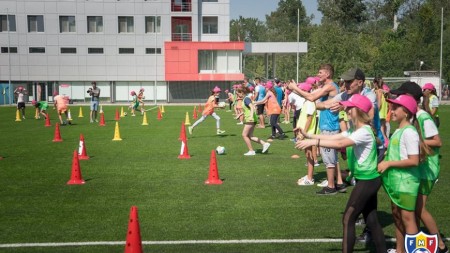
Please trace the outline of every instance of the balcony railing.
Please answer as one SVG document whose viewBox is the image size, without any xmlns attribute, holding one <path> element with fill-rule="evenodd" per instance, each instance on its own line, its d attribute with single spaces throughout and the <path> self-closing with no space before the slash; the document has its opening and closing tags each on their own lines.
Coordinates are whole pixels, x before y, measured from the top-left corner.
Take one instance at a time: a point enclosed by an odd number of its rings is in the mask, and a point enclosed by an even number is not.
<svg viewBox="0 0 450 253">
<path fill-rule="evenodd" d="M 191 12 L 192 10 L 192 4 L 190 3 L 180 3 L 182 4 L 176 3 L 172 3 L 171 7 L 171 11 L 174 12 Z"/>
<path fill-rule="evenodd" d="M 172 36 L 172 41 L 192 41 L 192 33 L 173 33 Z"/>
</svg>

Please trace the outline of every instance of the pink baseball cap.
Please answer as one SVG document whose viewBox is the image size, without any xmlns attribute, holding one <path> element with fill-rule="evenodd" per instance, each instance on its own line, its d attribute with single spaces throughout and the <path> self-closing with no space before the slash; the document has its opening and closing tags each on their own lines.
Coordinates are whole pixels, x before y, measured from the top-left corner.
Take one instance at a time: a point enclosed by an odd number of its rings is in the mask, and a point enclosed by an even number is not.
<svg viewBox="0 0 450 253">
<path fill-rule="evenodd" d="M 395 104 L 400 105 L 406 108 L 410 113 L 415 114 L 417 113 L 417 103 L 413 96 L 407 95 L 401 95 L 394 99 L 387 99 L 388 102 L 391 103 Z"/>
<path fill-rule="evenodd" d="M 131 91 L 130 94 L 130 95 L 134 96 L 136 94 L 135 91 Z"/>
<path fill-rule="evenodd" d="M 305 82 L 301 83 L 300 83 L 296 86 L 300 89 L 307 92 L 310 92 L 312 88 L 312 84 Z"/>
<path fill-rule="evenodd" d="M 349 100 L 345 101 L 342 101 L 339 103 L 348 108 L 356 107 L 362 110 L 363 112 L 368 113 L 372 108 L 372 102 L 365 96 L 359 94 L 355 94 L 351 96 Z"/>
<path fill-rule="evenodd" d="M 36 105 L 37 101 L 36 100 L 32 100 L 31 103 L 32 105 Z"/>
<path fill-rule="evenodd" d="M 253 86 L 249 86 L 248 88 L 250 91 L 254 91 L 254 87 Z"/>
<path fill-rule="evenodd" d="M 215 86 L 213 90 L 214 94 L 215 93 L 221 92 L 221 89 L 217 86 Z"/>
<path fill-rule="evenodd" d="M 426 83 L 422 88 L 422 90 L 435 90 L 435 86 L 431 83 Z"/>
<path fill-rule="evenodd" d="M 388 85 L 384 84 L 383 83 L 382 88 L 383 90 L 387 92 L 390 92 L 390 89 Z"/>
<path fill-rule="evenodd" d="M 146 90 L 144 88 L 140 88 L 140 92 L 144 92 Z"/>
<path fill-rule="evenodd" d="M 316 83 L 316 82 L 320 80 L 320 78 L 318 77 L 308 77 L 305 81 L 305 83 L 311 84 L 311 85 Z"/>
<path fill-rule="evenodd" d="M 53 94 L 53 96 L 55 96 L 59 95 L 58 91 L 54 91 Z"/>
<path fill-rule="evenodd" d="M 230 91 L 227 89 L 223 92 L 228 93 Z"/>
<path fill-rule="evenodd" d="M 273 83 L 270 81 L 268 81 L 265 86 L 268 90 L 269 89 L 273 88 Z"/>
</svg>

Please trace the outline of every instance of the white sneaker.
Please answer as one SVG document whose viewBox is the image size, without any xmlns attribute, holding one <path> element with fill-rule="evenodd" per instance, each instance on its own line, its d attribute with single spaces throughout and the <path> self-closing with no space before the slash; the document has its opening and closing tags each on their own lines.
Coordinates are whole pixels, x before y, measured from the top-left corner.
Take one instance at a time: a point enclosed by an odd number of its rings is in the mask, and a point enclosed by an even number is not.
<svg viewBox="0 0 450 253">
<path fill-rule="evenodd" d="M 317 167 L 321 165 L 317 162 L 317 161 L 314 163 L 314 167 Z"/>
<path fill-rule="evenodd" d="M 244 123 L 243 122 L 239 122 L 239 123 L 236 124 L 238 125 L 243 125 Z"/>
<path fill-rule="evenodd" d="M 303 176 L 305 177 L 300 178 L 297 182 L 298 185 L 303 186 L 309 186 L 314 185 L 314 179 L 310 180 L 309 180 L 307 176 Z"/>
<path fill-rule="evenodd" d="M 193 133 L 193 127 L 191 126 L 189 126 L 188 129 L 189 134 L 192 135 Z"/>
<path fill-rule="evenodd" d="M 225 131 L 223 130 L 217 129 L 217 135 L 219 135 L 225 133 Z"/>
<path fill-rule="evenodd" d="M 387 253 L 396 253 L 397 252 L 396 249 L 392 248 L 390 249 L 389 250 L 388 248 Z"/>
<path fill-rule="evenodd" d="M 256 155 L 256 152 L 254 151 L 248 151 L 248 152 L 243 155 L 246 156 L 252 156 Z"/>
<path fill-rule="evenodd" d="M 316 185 L 319 187 L 324 187 L 328 186 L 328 180 L 325 180 L 320 183 Z"/>
<path fill-rule="evenodd" d="M 268 150 L 271 144 L 267 142 L 263 145 L 262 153 L 266 153 Z"/>
</svg>

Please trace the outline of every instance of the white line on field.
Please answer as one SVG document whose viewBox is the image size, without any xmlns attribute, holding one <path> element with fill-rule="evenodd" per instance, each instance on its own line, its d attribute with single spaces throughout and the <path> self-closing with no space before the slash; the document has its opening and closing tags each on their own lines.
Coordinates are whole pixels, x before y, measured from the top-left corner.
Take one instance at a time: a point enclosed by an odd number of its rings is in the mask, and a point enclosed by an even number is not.
<svg viewBox="0 0 450 253">
<path fill-rule="evenodd" d="M 173 241 L 142 241 L 142 244 L 147 245 L 169 245 L 192 244 L 258 244 L 281 243 L 337 243 L 342 241 L 342 239 L 334 239 L 325 238 L 321 239 L 266 239 L 260 240 L 254 239 L 232 240 L 195 240 Z M 79 246 L 94 246 L 117 245 L 125 245 L 126 241 L 99 241 L 97 242 L 74 242 L 58 243 L 54 242 L 46 243 L 27 243 L 5 244 L 0 244 L 0 248 L 12 248 L 35 247 L 56 247 Z M 385 240 L 392 242 L 396 240 L 393 238 Z M 443 240 L 449 241 L 450 238 L 446 238 Z"/>
</svg>

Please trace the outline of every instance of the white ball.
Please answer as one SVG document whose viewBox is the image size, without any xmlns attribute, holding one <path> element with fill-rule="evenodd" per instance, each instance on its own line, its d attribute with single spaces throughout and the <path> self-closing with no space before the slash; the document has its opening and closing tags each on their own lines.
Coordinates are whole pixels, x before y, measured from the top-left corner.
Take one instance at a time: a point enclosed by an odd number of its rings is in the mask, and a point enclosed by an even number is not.
<svg viewBox="0 0 450 253">
<path fill-rule="evenodd" d="M 225 102 L 219 102 L 218 105 L 220 107 L 225 107 L 226 103 L 225 105 Z"/>
<path fill-rule="evenodd" d="M 124 116 L 127 116 L 127 112 L 124 112 Z"/>
<path fill-rule="evenodd" d="M 225 153 L 225 147 L 221 146 L 218 146 L 216 149 L 216 153 L 219 155 L 221 155 Z"/>
</svg>

